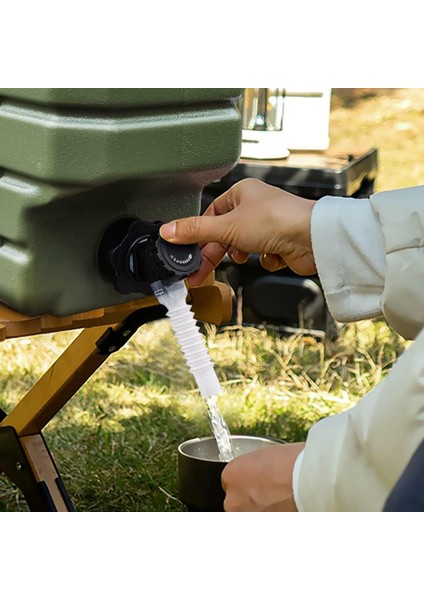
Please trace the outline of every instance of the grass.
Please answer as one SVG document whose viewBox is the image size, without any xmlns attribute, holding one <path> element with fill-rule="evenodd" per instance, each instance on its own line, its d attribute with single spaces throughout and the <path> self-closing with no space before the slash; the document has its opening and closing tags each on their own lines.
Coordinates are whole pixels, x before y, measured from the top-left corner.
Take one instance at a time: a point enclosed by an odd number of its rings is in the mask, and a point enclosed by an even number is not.
<svg viewBox="0 0 424 600">
<path fill-rule="evenodd" d="M 176 446 L 187 438 L 211 434 L 206 408 L 186 368 L 168 322 L 164 320 L 143 327 L 126 346 L 105 363 L 46 428 L 44 434 L 72 499 L 78 511 L 184 511 L 178 498 Z M 224 390 L 220 400 L 220 407 L 232 433 L 275 436 L 289 442 L 304 440 L 311 425 L 321 418 L 348 409 L 381 380 L 407 344 L 382 321 L 364 322 L 345 326 L 336 342 L 324 342 L 308 337 L 283 338 L 262 329 L 245 328 L 207 329 L 207 343 Z M 418 184 L 424 180 L 424 153 L 415 142 L 423 126 L 424 90 L 391 90 L 386 96 L 376 95 L 367 89 L 367 94 L 356 96 L 353 102 L 336 102 L 331 118 L 331 136 L 335 151 L 349 151 L 353 148 L 375 146 L 380 150 L 379 190 Z M 0 345 L 0 405 L 8 412 L 78 333 L 67 332 L 6 341 Z M 6 480 L 0 478 L 0 511 L 26 510 L 21 496 Z"/>
<path fill-rule="evenodd" d="M 106 362 L 47 427 L 44 435 L 78 511 L 177 511 L 185 509 L 177 499 L 176 450 L 179 443 L 188 438 L 211 434 L 206 409 L 185 366 L 167 321 L 147 325 L 117 354 Z M 323 343 L 308 337 L 281 338 L 262 329 L 232 328 L 218 332 L 213 326 L 208 329 L 207 342 L 224 390 L 219 403 L 232 433 L 275 436 L 289 442 L 305 439 L 309 427 L 320 418 L 348 408 L 379 381 L 405 345 L 383 322 L 365 323 L 347 326 L 338 341 Z M 8 410 L 16 403 L 25 391 L 49 365 L 75 334 L 65 333 L 3 342 L 0 354 L 0 403 Z M 0 511 L 26 510 L 19 494 L 5 480 L 0 482 Z"/>
</svg>

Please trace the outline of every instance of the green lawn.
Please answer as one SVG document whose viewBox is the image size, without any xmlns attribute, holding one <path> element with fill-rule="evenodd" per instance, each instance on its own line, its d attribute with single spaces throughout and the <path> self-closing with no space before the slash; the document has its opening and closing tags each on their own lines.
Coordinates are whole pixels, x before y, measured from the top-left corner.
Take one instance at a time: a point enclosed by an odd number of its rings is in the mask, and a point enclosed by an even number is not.
<svg viewBox="0 0 424 600">
<path fill-rule="evenodd" d="M 144 326 L 126 346 L 108 360 L 49 425 L 44 433 L 70 495 L 78 511 L 180 511 L 185 509 L 177 499 L 176 447 L 185 439 L 211 434 L 206 408 L 189 374 L 168 323 L 164 321 Z M 219 403 L 232 433 L 244 433 L 275 436 L 290 442 L 304 440 L 310 426 L 320 418 L 346 409 L 380 381 L 406 344 L 381 321 L 345 326 L 337 342 L 324 342 L 308 337 L 282 338 L 263 330 L 230 328 L 218 332 L 212 327 L 208 327 L 207 342 L 224 390 Z M 337 98 L 331 120 L 331 135 L 336 152 L 376 146 L 380 153 L 379 190 L 418 184 L 424 182 L 424 148 L 416 143 L 424 127 L 424 90 L 393 90 L 386 96 L 360 96 L 349 104 Z M 76 331 L 7 341 L 0 345 L 0 407 L 9 410 L 75 336 Z M 0 479 L 0 511 L 24 510 L 25 506 L 20 496 L 5 479 Z"/>
<path fill-rule="evenodd" d="M 46 428 L 45 437 L 76 507 L 79 511 L 176 511 L 184 509 L 177 499 L 176 450 L 178 444 L 188 438 L 211 434 L 206 408 L 186 368 L 167 321 L 146 325 L 123 349 L 109 359 Z M 224 390 L 219 403 L 232 433 L 270 435 L 289 441 L 304 440 L 309 428 L 317 419 L 347 408 L 377 383 L 403 347 L 403 342 L 381 322 L 348 326 L 336 342 L 325 344 L 309 337 L 282 338 L 258 329 L 229 329 L 218 333 L 211 327 L 206 339 Z M 3 342 L 0 353 L 1 405 L 9 410 L 75 334 L 65 333 Z M 20 496 L 6 481 L 0 480 L 0 510 L 25 509 Z"/>
</svg>

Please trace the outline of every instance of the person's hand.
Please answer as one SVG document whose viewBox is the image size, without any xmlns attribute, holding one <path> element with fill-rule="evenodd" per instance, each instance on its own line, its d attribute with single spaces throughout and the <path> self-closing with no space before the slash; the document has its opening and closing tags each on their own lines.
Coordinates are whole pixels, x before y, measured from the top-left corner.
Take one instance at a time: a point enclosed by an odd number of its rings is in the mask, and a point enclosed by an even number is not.
<svg viewBox="0 0 424 600">
<path fill-rule="evenodd" d="M 292 444 L 278 444 L 254 451 L 236 458 L 229 462 L 222 473 L 221 479 L 223 488 L 226 493 L 224 504 L 224 511 L 251 512 L 263 511 L 274 512 L 278 511 L 293 512 L 297 511 L 293 495 L 292 480 L 295 461 L 305 445 L 304 443 L 294 443 Z"/>
<path fill-rule="evenodd" d="M 287 266 L 300 275 L 309 275 L 316 272 L 311 243 L 310 223 L 314 201 L 296 196 L 256 179 L 246 179 L 237 183 L 221 196 L 214 200 L 202 216 L 182 219 L 163 225 L 160 230 L 160 234 L 165 240 L 178 244 L 199 243 L 202 247 L 202 264 L 198 272 L 189 277 L 189 282 L 194 285 L 200 284 L 205 278 L 221 261 L 227 252 L 234 262 L 241 264 L 246 261 L 250 253 L 259 253 L 262 266 L 269 271 L 274 271 Z"/>
</svg>

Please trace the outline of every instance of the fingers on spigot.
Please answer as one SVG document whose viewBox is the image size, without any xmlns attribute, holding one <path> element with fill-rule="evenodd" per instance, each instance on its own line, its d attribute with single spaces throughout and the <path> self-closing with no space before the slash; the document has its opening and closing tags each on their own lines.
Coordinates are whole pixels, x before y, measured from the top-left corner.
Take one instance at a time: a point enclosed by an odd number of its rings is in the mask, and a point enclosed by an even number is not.
<svg viewBox="0 0 424 600">
<path fill-rule="evenodd" d="M 232 246 L 226 251 L 228 256 L 234 263 L 239 264 L 243 264 L 247 262 L 249 255 L 249 253 L 247 253 L 236 248 Z"/>
<path fill-rule="evenodd" d="M 262 253 L 259 258 L 261 266 L 268 271 L 273 272 L 281 269 L 287 267 L 287 265 L 283 259 L 278 254 L 274 254 Z"/>
</svg>

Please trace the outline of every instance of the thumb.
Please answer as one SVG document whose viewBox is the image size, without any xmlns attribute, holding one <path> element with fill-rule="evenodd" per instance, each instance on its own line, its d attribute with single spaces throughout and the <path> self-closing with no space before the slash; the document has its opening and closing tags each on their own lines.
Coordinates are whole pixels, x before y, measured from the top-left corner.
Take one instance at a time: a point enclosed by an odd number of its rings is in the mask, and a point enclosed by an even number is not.
<svg viewBox="0 0 424 600">
<path fill-rule="evenodd" d="M 162 225 L 160 229 L 160 236 L 167 241 L 178 244 L 200 243 L 213 242 L 226 243 L 225 237 L 227 233 L 228 229 L 226 225 L 226 214 L 219 216 L 198 216 L 181 219 Z"/>
</svg>

